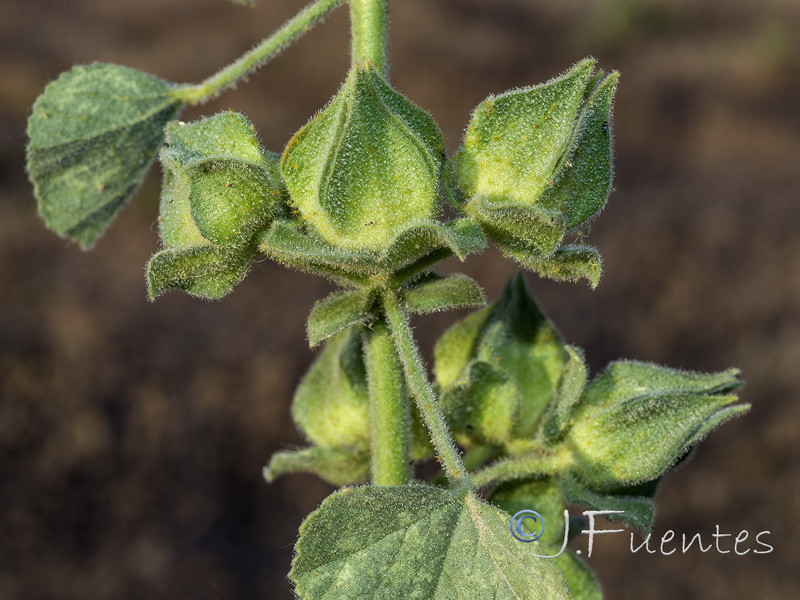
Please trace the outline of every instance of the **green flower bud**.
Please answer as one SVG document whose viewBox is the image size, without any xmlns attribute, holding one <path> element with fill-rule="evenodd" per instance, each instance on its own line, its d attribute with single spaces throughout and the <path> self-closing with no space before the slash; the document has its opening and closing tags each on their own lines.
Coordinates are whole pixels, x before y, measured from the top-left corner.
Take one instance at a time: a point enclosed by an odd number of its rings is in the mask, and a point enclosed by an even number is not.
<svg viewBox="0 0 800 600">
<path fill-rule="evenodd" d="M 463 147 L 455 157 L 452 178 L 466 201 L 463 209 L 479 222 L 505 253 L 530 268 L 557 279 L 587 278 L 596 283 L 599 271 L 599 260 L 596 256 L 570 254 L 554 257 L 555 263 L 541 262 L 556 253 L 567 231 L 581 226 L 602 208 L 611 190 L 611 104 L 618 76 L 614 73 L 603 80 L 601 74 L 592 76 L 595 61 L 587 58 L 562 76 L 542 85 L 510 91 L 487 99 L 476 108 L 466 132 Z"/>
<path fill-rule="evenodd" d="M 435 372 L 438 384 L 443 394 L 443 407 L 457 428 L 466 433 L 473 429 L 477 441 L 508 442 L 512 439 L 526 439 L 533 436 L 544 413 L 556 394 L 568 356 L 561 338 L 551 323 L 541 312 L 526 288 L 523 277 L 519 276 L 509 282 L 499 300 L 456 324 L 442 336 L 435 348 Z"/>
<path fill-rule="evenodd" d="M 575 475 L 591 489 L 604 490 L 628 484 L 652 480 L 660 476 L 711 430 L 726 421 L 749 410 L 749 405 L 733 405 L 738 397 L 725 393 L 739 386 L 736 370 L 708 375 L 691 373 L 630 361 L 615 362 L 590 385 L 575 412 L 574 423 L 564 441 L 573 453 Z"/>
<path fill-rule="evenodd" d="M 323 448 L 348 448 L 368 450 L 370 441 L 369 408 L 369 394 L 364 364 L 360 327 L 352 327 L 328 339 L 320 355 L 311 367 L 296 390 L 292 406 L 292 415 L 297 425 L 309 441 Z"/>
<path fill-rule="evenodd" d="M 312 365 L 296 390 L 292 406 L 292 415 L 298 427 L 309 441 L 321 448 L 368 456 L 370 445 L 369 393 L 362 340 L 362 326 L 352 326 L 326 340 L 320 355 Z M 412 457 L 416 460 L 426 458 L 432 454 L 427 434 L 416 409 L 412 405 L 411 416 L 412 442 L 411 447 Z"/>
<path fill-rule="evenodd" d="M 354 65 L 341 89 L 328 105 L 294 136 L 285 149 L 281 162 L 281 170 L 291 196 L 291 201 L 302 217 L 325 241 L 339 248 L 379 252 L 387 249 L 395 238 L 406 229 L 435 218 L 439 211 L 439 182 L 444 147 L 442 134 L 431 117 L 389 86 L 370 64 Z"/>
<path fill-rule="evenodd" d="M 159 221 L 160 235 L 165 248 L 152 257 L 147 267 L 149 294 L 152 299 L 168 290 L 178 289 L 203 298 L 214 299 L 224 296 L 244 277 L 255 254 L 255 236 L 281 214 L 285 194 L 276 158 L 263 152 L 252 126 L 243 116 L 233 113 L 223 113 L 191 124 L 172 122 L 166 128 L 166 145 L 160 156 L 164 171 Z"/>
<path fill-rule="evenodd" d="M 276 159 L 262 151 L 253 127 L 242 115 L 228 112 L 190 124 L 175 122 L 167 126 L 166 138 L 167 146 L 159 155 L 165 170 L 159 221 L 160 234 L 165 247 L 182 248 L 211 244 L 228 247 L 250 245 L 257 232 L 263 229 L 280 213 L 284 192 Z"/>
</svg>

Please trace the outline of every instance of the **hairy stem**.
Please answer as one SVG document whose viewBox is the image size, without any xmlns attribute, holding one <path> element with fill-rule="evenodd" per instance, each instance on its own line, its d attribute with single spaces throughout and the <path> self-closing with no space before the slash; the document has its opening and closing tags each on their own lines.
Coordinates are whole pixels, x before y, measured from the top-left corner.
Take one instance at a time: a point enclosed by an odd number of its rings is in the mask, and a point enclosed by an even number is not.
<svg viewBox="0 0 800 600">
<path fill-rule="evenodd" d="M 500 460 L 474 474 L 471 479 L 474 486 L 479 488 L 494 483 L 500 483 L 511 480 L 536 476 L 549 476 L 563 469 L 565 458 L 553 451 L 542 449 L 527 454 Z"/>
<path fill-rule="evenodd" d="M 345 0 L 318 0 L 310 4 L 271 35 L 231 64 L 197 85 L 188 85 L 177 88 L 174 93 L 175 97 L 186 103 L 197 104 L 212 99 L 228 88 L 233 86 L 244 77 L 250 74 L 267 62 L 296 39 L 307 32 L 333 9 Z"/>
<path fill-rule="evenodd" d="M 437 406 L 437 400 L 428 380 L 423 361 L 412 334 L 406 311 L 393 291 L 387 290 L 383 296 L 383 305 L 390 327 L 396 351 L 404 368 L 409 389 L 418 407 L 425 425 L 428 430 L 439 460 L 451 485 L 460 488 L 471 489 L 471 483 L 443 416 Z"/>
<path fill-rule="evenodd" d="M 350 0 L 351 29 L 352 41 L 352 59 L 353 63 L 368 61 L 386 78 L 388 72 L 388 53 L 387 49 L 388 29 L 388 0 Z"/>
<path fill-rule="evenodd" d="M 410 482 L 410 419 L 408 402 L 403 379 L 402 367 L 399 363 L 390 332 L 385 322 L 380 320 L 365 335 L 364 353 L 368 379 L 370 403 L 371 447 L 371 460 L 372 480 L 375 485 L 401 485 Z"/>
</svg>

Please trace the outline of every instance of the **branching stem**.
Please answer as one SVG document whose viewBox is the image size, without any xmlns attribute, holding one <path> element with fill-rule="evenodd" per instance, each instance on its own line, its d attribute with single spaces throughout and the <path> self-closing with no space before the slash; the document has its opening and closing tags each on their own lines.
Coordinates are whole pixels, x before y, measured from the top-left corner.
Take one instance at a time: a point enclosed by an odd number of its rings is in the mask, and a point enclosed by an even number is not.
<svg viewBox="0 0 800 600">
<path fill-rule="evenodd" d="M 549 450 L 541 449 L 527 454 L 508 458 L 498 461 L 472 475 L 472 484 L 478 488 L 494 483 L 500 483 L 511 480 L 539 476 L 548 476 L 560 471 L 564 466 L 564 454 Z"/>
<path fill-rule="evenodd" d="M 436 396 L 429 383 L 421 355 L 413 337 L 406 310 L 392 290 L 386 290 L 383 295 L 384 310 L 390 327 L 395 349 L 404 368 L 409 389 L 418 407 L 425 425 L 428 430 L 439 460 L 451 485 L 458 488 L 471 489 L 472 486 L 458 451 L 442 414 L 438 408 Z"/>
<path fill-rule="evenodd" d="M 215 97 L 225 90 L 231 87 L 266 63 L 300 36 L 307 32 L 333 9 L 342 4 L 344 0 L 318 0 L 310 4 L 271 35 L 231 64 L 197 85 L 188 85 L 177 88 L 174 93 L 176 98 L 187 104 L 196 104 L 205 102 Z"/>
</svg>

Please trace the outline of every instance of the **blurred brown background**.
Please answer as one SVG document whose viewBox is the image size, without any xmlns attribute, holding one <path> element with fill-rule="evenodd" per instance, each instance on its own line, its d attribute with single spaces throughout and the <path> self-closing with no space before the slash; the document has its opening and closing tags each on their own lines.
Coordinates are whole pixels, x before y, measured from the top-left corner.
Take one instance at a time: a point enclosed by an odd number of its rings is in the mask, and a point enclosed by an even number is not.
<svg viewBox="0 0 800 600">
<path fill-rule="evenodd" d="M 291 16 L 304 3 L 294 0 L 263 0 L 253 9 L 218 0 L 4 0 L 0 28 L 0 599 L 290 599 L 287 573 L 299 523 L 332 489 L 310 476 L 293 476 L 267 486 L 260 469 L 273 451 L 302 443 L 287 413 L 292 391 L 313 356 L 303 340 L 307 308 L 330 288 L 323 281 L 263 261 L 227 299 L 212 304 L 174 293 L 150 305 L 146 300 L 142 266 L 157 248 L 158 169 L 92 253 L 84 253 L 45 230 L 38 218 L 24 171 L 25 118 L 44 85 L 72 65 L 96 60 L 123 63 L 174 81 L 196 81 L 225 64 Z M 789 599 L 800 593 L 800 426 L 797 388 L 800 380 L 800 4 L 794 0 L 394 0 L 392 30 L 393 83 L 437 118 L 454 150 L 473 107 L 489 93 L 547 80 L 588 54 L 623 74 L 616 104 L 617 189 L 589 237 L 607 259 L 604 279 L 594 293 L 582 284 L 555 284 L 527 276 L 534 291 L 568 341 L 584 347 L 594 370 L 619 355 L 703 371 L 740 366 L 748 383 L 742 394 L 754 410 L 708 437 L 688 466 L 665 478 L 655 532 L 710 533 L 771 530 L 772 554 L 630 554 L 626 535 L 597 538 L 593 560 L 610 599 Z M 230 107 L 254 120 L 266 147 L 276 151 L 335 91 L 348 65 L 347 13 L 343 8 L 233 94 L 183 115 L 186 120 Z M 491 250 L 463 266 L 494 298 L 515 267 Z M 458 315 L 448 314 L 417 321 L 425 347 Z"/>
</svg>

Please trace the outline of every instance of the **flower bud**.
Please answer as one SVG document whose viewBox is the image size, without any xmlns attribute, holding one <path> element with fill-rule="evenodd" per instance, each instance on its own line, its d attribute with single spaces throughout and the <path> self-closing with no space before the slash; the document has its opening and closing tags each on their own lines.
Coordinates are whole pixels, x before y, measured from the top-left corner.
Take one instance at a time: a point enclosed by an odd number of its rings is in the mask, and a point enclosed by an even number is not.
<svg viewBox="0 0 800 600">
<path fill-rule="evenodd" d="M 455 158 L 455 182 L 466 200 L 465 211 L 479 221 L 505 252 L 529 267 L 533 257 L 550 257 L 559 247 L 566 231 L 580 227 L 602 208 L 611 189 L 611 151 L 610 112 L 617 77 L 615 73 L 603 79 L 600 73 L 592 77 L 595 60 L 587 59 L 579 63 L 563 76 L 542 85 L 510 91 L 487 99 L 476 108 L 466 132 L 463 146 Z M 558 271 L 543 265 L 547 274 L 559 276 Z"/>
<path fill-rule="evenodd" d="M 466 433 L 473 431 L 479 442 L 487 441 L 508 443 L 512 440 L 532 438 L 548 405 L 554 400 L 568 355 L 558 333 L 550 322 L 541 312 L 526 288 L 523 278 L 519 276 L 509 282 L 498 301 L 461 321 L 444 334 L 435 348 L 435 372 L 443 397 L 443 406 L 457 430 Z"/>
<path fill-rule="evenodd" d="M 326 242 L 341 248 L 379 252 L 385 250 L 400 233 L 412 226 L 435 218 L 439 210 L 439 183 L 444 144 L 441 132 L 431 117 L 389 86 L 369 63 L 354 65 L 341 89 L 328 105 L 294 136 L 285 149 L 281 162 L 281 170 L 290 194 L 292 203 L 304 219 Z"/>
<path fill-rule="evenodd" d="M 733 405 L 738 397 L 725 393 L 739 386 L 737 371 L 731 370 L 716 374 L 706 375 L 684 372 L 632 361 L 618 361 L 592 382 L 575 412 L 573 425 L 564 442 L 571 449 L 574 459 L 574 471 L 579 480 L 593 489 L 601 490 L 655 479 L 674 464 L 712 429 L 730 419 L 749 410 L 749 405 Z"/>
<path fill-rule="evenodd" d="M 160 236 L 166 247 L 194 247 L 210 243 L 219 246 L 245 246 L 250 244 L 255 234 L 267 226 L 280 212 L 284 193 L 276 160 L 262 151 L 253 127 L 242 115 L 227 112 L 190 124 L 174 122 L 167 126 L 166 145 L 160 156 L 164 169 L 164 180 L 159 221 Z"/>
<path fill-rule="evenodd" d="M 292 406 L 292 415 L 299 428 L 312 443 L 325 448 L 339 448 L 368 449 L 370 437 L 369 416 L 369 395 L 363 356 L 360 327 L 351 327 L 327 340 L 320 355 L 311 367 L 296 390 Z"/>
<path fill-rule="evenodd" d="M 224 296 L 244 277 L 255 252 L 255 236 L 281 213 L 285 192 L 281 181 L 276 158 L 263 153 L 251 124 L 242 116 L 234 113 L 223 113 L 188 125 L 174 122 L 167 126 L 166 145 L 160 155 L 164 171 L 159 220 L 159 233 L 165 248 L 152 257 L 147 266 L 149 294 L 152 299 L 169 289 L 179 289 L 200 297 L 214 299 Z"/>
</svg>

